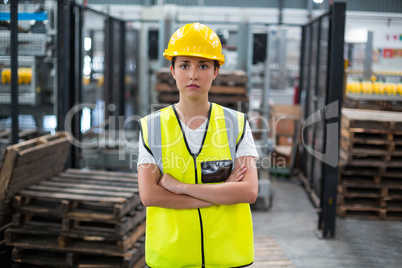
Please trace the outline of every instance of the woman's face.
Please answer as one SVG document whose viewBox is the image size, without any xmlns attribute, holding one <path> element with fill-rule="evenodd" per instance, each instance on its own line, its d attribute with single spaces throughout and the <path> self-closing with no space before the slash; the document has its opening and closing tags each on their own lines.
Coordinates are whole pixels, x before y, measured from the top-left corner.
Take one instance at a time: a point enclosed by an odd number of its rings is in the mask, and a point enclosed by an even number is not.
<svg viewBox="0 0 402 268">
<path fill-rule="evenodd" d="M 179 90 L 180 94 L 185 96 L 191 99 L 197 99 L 201 97 L 205 97 L 208 93 L 211 87 L 212 82 L 215 78 L 218 72 L 218 68 L 214 69 L 214 61 L 209 59 L 197 57 L 189 56 L 177 56 L 176 59 L 174 68 L 171 66 L 170 68 L 173 76 L 176 81 L 176 84 Z"/>
</svg>

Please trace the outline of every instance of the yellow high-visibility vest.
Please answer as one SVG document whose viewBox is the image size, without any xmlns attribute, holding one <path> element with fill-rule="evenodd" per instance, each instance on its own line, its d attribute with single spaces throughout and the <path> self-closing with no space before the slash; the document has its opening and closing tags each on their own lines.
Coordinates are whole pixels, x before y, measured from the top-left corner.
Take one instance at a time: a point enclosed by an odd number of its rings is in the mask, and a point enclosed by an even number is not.
<svg viewBox="0 0 402 268">
<path fill-rule="evenodd" d="M 217 205 L 205 208 L 195 209 L 170 209 L 155 207 L 147 207 L 146 230 L 146 262 L 151 268 L 208 267 L 214 268 L 243 267 L 253 264 L 254 256 L 252 222 L 250 206 L 246 203 L 231 205 Z M 191 153 L 182 128 L 177 112 L 172 105 L 141 119 L 140 122 L 144 146 L 154 157 L 162 173 L 171 175 L 182 182 L 190 184 L 202 184 L 201 163 L 209 161 L 232 160 L 233 168 L 237 146 L 244 136 L 246 119 L 245 114 L 211 103 L 203 140 L 199 153 Z"/>
</svg>

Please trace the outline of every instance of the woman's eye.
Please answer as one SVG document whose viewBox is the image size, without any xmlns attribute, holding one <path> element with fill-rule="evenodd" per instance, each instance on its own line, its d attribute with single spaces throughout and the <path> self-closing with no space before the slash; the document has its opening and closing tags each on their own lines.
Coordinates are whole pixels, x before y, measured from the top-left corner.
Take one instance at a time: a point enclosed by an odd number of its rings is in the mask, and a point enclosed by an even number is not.
<svg viewBox="0 0 402 268">
<path fill-rule="evenodd" d="M 188 67 L 188 65 L 187 64 L 184 64 L 180 65 L 180 68 L 183 69 L 187 69 Z"/>
<path fill-rule="evenodd" d="M 208 66 L 206 65 L 200 65 L 200 69 L 203 69 L 204 70 L 208 68 Z"/>
</svg>

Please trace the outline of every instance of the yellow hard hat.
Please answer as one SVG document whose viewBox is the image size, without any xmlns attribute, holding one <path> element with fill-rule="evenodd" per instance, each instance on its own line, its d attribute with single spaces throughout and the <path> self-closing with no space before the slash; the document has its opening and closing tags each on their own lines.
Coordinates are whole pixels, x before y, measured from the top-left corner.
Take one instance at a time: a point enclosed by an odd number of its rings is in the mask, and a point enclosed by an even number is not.
<svg viewBox="0 0 402 268">
<path fill-rule="evenodd" d="M 169 60 L 176 56 L 190 56 L 201 57 L 213 60 L 217 60 L 220 66 L 224 64 L 225 61 L 224 56 L 222 53 L 222 49 L 220 40 L 216 33 L 207 26 L 199 23 L 194 23 L 190 24 L 187 24 L 178 29 L 172 36 L 169 42 L 168 47 L 163 54 L 164 57 Z"/>
</svg>

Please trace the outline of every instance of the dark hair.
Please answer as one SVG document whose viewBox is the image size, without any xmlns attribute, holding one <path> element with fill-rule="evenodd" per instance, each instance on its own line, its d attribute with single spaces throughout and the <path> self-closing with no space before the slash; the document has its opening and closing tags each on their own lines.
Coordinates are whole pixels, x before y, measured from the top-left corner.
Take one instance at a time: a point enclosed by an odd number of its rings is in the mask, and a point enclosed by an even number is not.
<svg viewBox="0 0 402 268">
<path fill-rule="evenodd" d="M 214 70 L 216 70 L 219 66 L 220 68 L 220 66 L 217 60 L 214 60 Z M 176 57 L 173 57 L 171 61 L 171 65 L 173 68 L 174 70 L 175 60 L 176 62 Z"/>
</svg>

